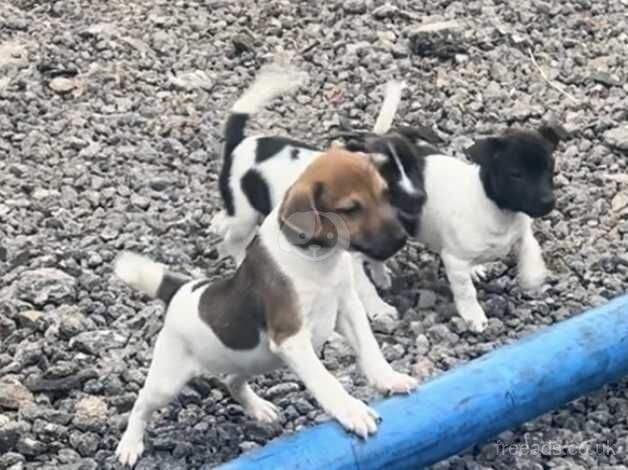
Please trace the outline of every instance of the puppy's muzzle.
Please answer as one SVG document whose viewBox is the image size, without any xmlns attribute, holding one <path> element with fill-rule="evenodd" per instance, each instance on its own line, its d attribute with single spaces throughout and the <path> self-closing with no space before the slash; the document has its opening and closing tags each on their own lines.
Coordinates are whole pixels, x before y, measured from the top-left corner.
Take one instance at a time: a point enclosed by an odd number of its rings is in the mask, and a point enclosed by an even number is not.
<svg viewBox="0 0 628 470">
<path fill-rule="evenodd" d="M 379 261 L 383 261 L 391 257 L 405 245 L 407 238 L 405 230 L 399 221 L 395 220 L 382 226 L 376 235 L 363 240 L 357 240 L 351 243 L 352 248 L 357 251 L 363 253 L 371 258 Z"/>
<path fill-rule="evenodd" d="M 532 208 L 528 211 L 528 215 L 532 217 L 541 217 L 546 215 L 550 213 L 555 207 L 556 203 L 556 197 L 552 194 L 547 194 L 539 199 L 538 203 Z"/>
</svg>

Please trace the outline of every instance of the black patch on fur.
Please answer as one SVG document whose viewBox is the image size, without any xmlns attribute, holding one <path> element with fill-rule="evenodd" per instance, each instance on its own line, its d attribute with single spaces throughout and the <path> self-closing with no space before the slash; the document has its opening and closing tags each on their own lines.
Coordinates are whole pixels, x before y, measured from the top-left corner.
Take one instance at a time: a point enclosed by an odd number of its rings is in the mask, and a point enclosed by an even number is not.
<svg viewBox="0 0 628 470">
<path fill-rule="evenodd" d="M 218 186 L 227 214 L 231 216 L 234 215 L 234 210 L 233 195 L 229 185 L 229 181 L 231 174 L 232 159 L 232 154 L 235 149 L 245 137 L 244 130 L 250 115 L 243 113 L 232 113 L 229 117 L 225 126 L 223 134 L 224 138 L 223 159 L 223 165 L 219 177 Z"/>
<path fill-rule="evenodd" d="M 528 131 L 512 130 L 499 137 L 491 137 L 479 140 L 465 151 L 468 157 L 480 166 L 480 177 L 486 194 L 498 207 L 516 212 L 522 212 L 532 217 L 542 217 L 554 209 L 555 199 L 553 190 L 554 160 L 552 153 L 560 139 L 559 130 L 544 127 L 537 131 Z"/>
<path fill-rule="evenodd" d="M 271 211 L 272 207 L 269 188 L 267 183 L 259 172 L 254 169 L 249 169 L 244 175 L 241 180 L 241 188 L 253 208 L 260 213 L 267 216 Z"/>
<path fill-rule="evenodd" d="M 418 146 L 401 135 L 393 134 L 388 134 L 381 137 L 366 139 L 365 146 L 367 152 L 383 154 L 387 157 L 387 161 L 379 166 L 379 172 L 386 181 L 389 189 L 391 204 L 405 214 L 406 218 L 413 213 L 418 220 L 427 198 L 424 188 L 424 180 L 425 156 L 440 152 L 429 146 Z M 397 158 L 408 178 L 416 189 L 416 193 L 408 193 L 401 185 L 401 173 L 394 157 Z"/>
<path fill-rule="evenodd" d="M 297 148 L 293 148 L 291 151 L 290 158 L 293 160 L 297 160 L 299 157 L 300 150 Z"/>
<path fill-rule="evenodd" d="M 161 300 L 168 306 L 170 302 L 173 297 L 183 285 L 190 281 L 189 278 L 179 274 L 168 272 L 166 272 L 163 277 L 157 291 L 157 297 Z"/>
<path fill-rule="evenodd" d="M 261 137 L 257 140 L 256 157 L 256 162 L 259 163 L 264 161 L 274 156 L 284 148 L 288 146 L 297 147 L 312 150 L 317 150 L 316 148 L 302 142 L 288 138 L 282 137 L 268 136 L 270 137 Z"/>
<path fill-rule="evenodd" d="M 193 292 L 204 286 L 208 285 L 211 281 L 210 279 L 202 279 L 195 283 L 191 290 Z"/>
<path fill-rule="evenodd" d="M 199 316 L 212 330 L 224 345 L 234 350 L 251 350 L 259 344 L 261 331 L 266 331 L 276 343 L 280 343 L 283 339 L 296 333 L 300 326 L 300 318 L 297 311 L 298 305 L 292 285 L 278 268 L 257 237 L 248 246 L 245 259 L 232 277 L 221 280 L 206 287 L 199 299 Z"/>
</svg>

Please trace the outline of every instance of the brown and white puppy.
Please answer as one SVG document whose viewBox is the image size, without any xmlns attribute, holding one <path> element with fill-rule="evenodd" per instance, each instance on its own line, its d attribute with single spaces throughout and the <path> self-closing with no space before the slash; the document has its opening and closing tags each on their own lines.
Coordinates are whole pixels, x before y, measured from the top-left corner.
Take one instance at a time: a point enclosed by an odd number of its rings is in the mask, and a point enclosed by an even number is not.
<svg viewBox="0 0 628 470">
<path fill-rule="evenodd" d="M 151 414 L 171 400 L 191 377 L 200 373 L 227 374 L 227 383 L 232 395 L 249 415 L 264 421 L 277 420 L 277 408 L 256 394 L 247 383 L 249 377 L 286 365 L 298 375 L 325 411 L 336 419 L 348 430 L 364 438 L 377 430 L 377 414 L 370 407 L 350 395 L 318 359 L 317 351 L 335 329 L 345 336 L 357 353 L 358 363 L 371 384 L 383 392 L 407 393 L 416 386 L 416 380 L 393 370 L 380 351 L 354 286 L 350 250 L 384 258 L 393 255 L 405 242 L 404 231 L 388 199 L 386 183 L 366 157 L 333 147 L 313 161 L 289 189 L 282 201 L 266 218 L 256 237 L 247 248 L 244 260 L 232 277 L 213 283 L 205 279 L 190 280 L 169 272 L 162 266 L 136 254 L 124 253 L 116 260 L 115 272 L 119 278 L 148 295 L 162 299 L 168 306 L 163 328 L 159 334 L 148 376 L 130 415 L 128 425 L 116 452 L 120 462 L 133 466 L 143 451 L 143 433 Z"/>
</svg>

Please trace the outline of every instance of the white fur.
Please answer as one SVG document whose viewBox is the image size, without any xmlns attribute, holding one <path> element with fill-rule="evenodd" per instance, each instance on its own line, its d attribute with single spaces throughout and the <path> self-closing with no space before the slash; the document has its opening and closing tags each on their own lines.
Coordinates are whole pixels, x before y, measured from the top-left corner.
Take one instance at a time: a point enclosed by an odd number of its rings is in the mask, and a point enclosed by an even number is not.
<svg viewBox="0 0 628 470">
<path fill-rule="evenodd" d="M 389 131 L 390 129 L 400 103 L 402 92 L 406 85 L 405 82 L 393 81 L 387 82 L 385 89 L 385 95 L 384 100 L 375 124 L 373 130 L 374 133 L 382 135 Z"/>
<path fill-rule="evenodd" d="M 369 381 L 379 390 L 387 392 L 406 393 L 416 387 L 416 380 L 406 375 L 395 372 L 385 359 L 369 326 L 366 314 L 356 293 L 353 281 L 350 256 L 339 249 L 323 259 L 313 260 L 303 256 L 296 247 L 282 242 L 277 208 L 265 220 L 259 231 L 261 242 L 286 277 L 290 279 L 297 296 L 303 328 L 296 334 L 277 345 L 262 332 L 260 344 L 250 350 L 233 350 L 225 346 L 198 315 L 198 305 L 203 289 L 192 291 L 193 281 L 183 286 L 173 297 L 167 311 L 163 328 L 158 337 L 147 378 L 130 415 L 127 428 L 115 452 L 122 464 L 134 465 L 144 449 L 143 434 L 152 413 L 172 400 L 189 379 L 198 373 L 228 374 L 227 385 L 233 396 L 248 414 L 263 421 L 275 421 L 278 416 L 276 407 L 254 393 L 247 382 L 249 377 L 286 365 L 298 375 L 326 412 L 338 420 L 347 429 L 364 438 L 375 432 L 377 414 L 365 404 L 349 395 L 335 377 L 326 370 L 316 353 L 336 328 L 345 336 L 356 352 L 359 365 Z M 127 269 L 126 278 L 135 281 L 144 274 L 147 262 L 131 264 L 139 269 Z"/>
<path fill-rule="evenodd" d="M 165 271 L 163 265 L 154 262 L 147 258 L 131 252 L 122 252 L 114 262 L 114 274 L 121 280 L 149 296 L 155 297 Z"/>
<path fill-rule="evenodd" d="M 394 147 L 390 143 L 388 146 L 400 174 L 400 185 L 403 190 L 409 194 L 413 194 L 417 192 L 417 189 L 413 183 L 409 178 L 406 173 L 404 168 Z"/>
<path fill-rule="evenodd" d="M 486 195 L 479 176 L 479 167 L 446 155 L 435 155 L 426 157 L 425 178 L 425 188 L 427 200 L 422 213 L 418 240 L 441 255 L 451 287 L 458 312 L 467 321 L 473 331 L 483 331 L 487 324 L 487 318 L 478 301 L 473 281 L 483 274 L 483 270 L 477 268 L 480 264 L 498 260 L 506 256 L 514 247 L 518 247 L 519 280 L 523 288 L 538 288 L 543 282 L 547 274 L 540 247 L 532 232 L 532 222 L 529 216 L 498 208 Z"/>
<path fill-rule="evenodd" d="M 270 101 L 280 96 L 288 93 L 296 89 L 307 80 L 307 74 L 293 67 L 272 63 L 262 68 L 256 77 L 253 83 L 241 97 L 236 102 L 232 108 L 232 113 L 238 113 L 253 114 L 258 112 Z"/>
</svg>

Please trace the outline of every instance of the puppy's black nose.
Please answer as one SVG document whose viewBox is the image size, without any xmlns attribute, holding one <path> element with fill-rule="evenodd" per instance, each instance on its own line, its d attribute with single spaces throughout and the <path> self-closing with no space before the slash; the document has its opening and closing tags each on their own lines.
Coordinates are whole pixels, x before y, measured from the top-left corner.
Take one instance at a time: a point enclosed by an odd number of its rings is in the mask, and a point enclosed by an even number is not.
<svg viewBox="0 0 628 470">
<path fill-rule="evenodd" d="M 544 196 L 540 199 L 540 205 L 542 208 L 544 213 L 549 213 L 554 208 L 556 203 L 556 199 L 554 195 L 553 194 L 549 194 Z"/>
<path fill-rule="evenodd" d="M 398 233 L 391 241 L 391 250 L 393 254 L 400 250 L 405 244 L 407 240 L 407 236 L 406 234 L 402 232 L 403 233 Z"/>
</svg>

